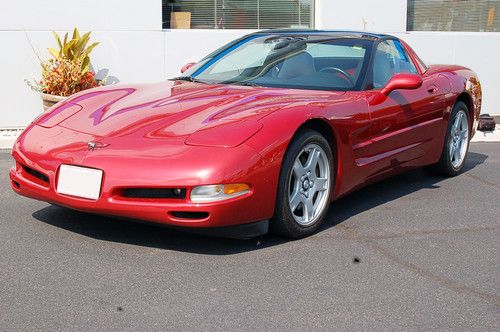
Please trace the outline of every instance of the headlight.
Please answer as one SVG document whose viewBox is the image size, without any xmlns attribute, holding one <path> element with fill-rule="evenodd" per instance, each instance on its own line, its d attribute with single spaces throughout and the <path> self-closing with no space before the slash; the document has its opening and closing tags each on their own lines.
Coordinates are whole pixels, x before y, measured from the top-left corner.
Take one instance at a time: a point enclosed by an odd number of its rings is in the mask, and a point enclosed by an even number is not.
<svg viewBox="0 0 500 332">
<path fill-rule="evenodd" d="M 192 202 L 197 203 L 210 202 L 219 201 L 236 197 L 243 195 L 250 191 L 249 185 L 238 183 L 240 184 L 209 185 L 196 187 L 191 191 L 190 198 Z"/>
</svg>

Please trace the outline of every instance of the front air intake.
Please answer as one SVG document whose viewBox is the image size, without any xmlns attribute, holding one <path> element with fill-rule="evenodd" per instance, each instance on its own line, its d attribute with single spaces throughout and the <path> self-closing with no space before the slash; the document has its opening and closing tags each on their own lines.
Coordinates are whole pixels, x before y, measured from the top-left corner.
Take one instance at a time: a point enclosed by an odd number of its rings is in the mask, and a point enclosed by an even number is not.
<svg viewBox="0 0 500 332">
<path fill-rule="evenodd" d="M 128 198 L 138 198 L 161 199 L 184 199 L 186 196 L 186 188 L 125 188 L 122 192 L 122 196 Z"/>
<path fill-rule="evenodd" d="M 46 175 L 31 168 L 23 165 L 22 167 L 25 172 L 40 180 L 44 182 L 49 183 L 49 179 Z"/>
<path fill-rule="evenodd" d="M 204 219 L 208 218 L 209 214 L 208 212 L 194 212 L 178 211 L 174 211 L 170 214 L 174 217 L 180 219 L 189 219 L 194 220 L 199 219 Z"/>
</svg>

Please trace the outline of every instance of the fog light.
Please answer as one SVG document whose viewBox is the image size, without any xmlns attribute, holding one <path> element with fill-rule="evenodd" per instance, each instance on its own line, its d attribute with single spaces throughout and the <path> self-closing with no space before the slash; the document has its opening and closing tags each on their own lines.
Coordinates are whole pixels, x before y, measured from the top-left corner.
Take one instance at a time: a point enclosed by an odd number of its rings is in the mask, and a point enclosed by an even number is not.
<svg viewBox="0 0 500 332">
<path fill-rule="evenodd" d="M 250 189 L 248 185 L 244 184 L 227 184 L 223 185 L 209 185 L 196 187 L 192 190 L 190 195 L 191 201 L 196 203 L 207 202 L 211 202 L 223 200 L 232 198 L 240 196 L 248 193 Z"/>
</svg>

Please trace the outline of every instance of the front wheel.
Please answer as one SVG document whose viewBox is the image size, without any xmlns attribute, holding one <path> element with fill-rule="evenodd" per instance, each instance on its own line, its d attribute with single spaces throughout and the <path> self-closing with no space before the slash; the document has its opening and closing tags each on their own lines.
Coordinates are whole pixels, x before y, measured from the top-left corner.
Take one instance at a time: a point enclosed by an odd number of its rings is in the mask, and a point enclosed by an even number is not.
<svg viewBox="0 0 500 332">
<path fill-rule="evenodd" d="M 445 142 L 440 159 L 436 164 L 426 167 L 426 170 L 432 173 L 447 176 L 455 176 L 459 174 L 463 168 L 467 155 L 469 144 L 469 111 L 466 105 L 462 102 L 457 102 L 454 107 L 451 113 L 446 135 Z"/>
<path fill-rule="evenodd" d="M 333 168 L 333 156 L 329 145 L 325 138 L 318 132 L 307 129 L 298 133 L 291 143 L 283 159 L 279 182 L 275 215 L 271 221 L 271 230 L 276 234 L 291 238 L 302 238 L 311 234 L 319 227 L 325 217 L 329 207 L 334 175 Z"/>
</svg>

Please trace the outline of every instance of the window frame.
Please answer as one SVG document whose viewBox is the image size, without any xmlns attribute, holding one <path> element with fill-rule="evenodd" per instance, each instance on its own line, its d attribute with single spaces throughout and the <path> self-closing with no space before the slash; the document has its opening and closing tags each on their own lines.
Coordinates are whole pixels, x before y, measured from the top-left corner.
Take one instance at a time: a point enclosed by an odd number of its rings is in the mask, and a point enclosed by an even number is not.
<svg viewBox="0 0 500 332">
<path fill-rule="evenodd" d="M 416 61 L 414 56 L 417 56 L 409 47 L 404 41 L 396 37 L 392 36 L 385 36 L 380 38 L 375 41 L 372 49 L 370 61 L 367 70 L 365 77 L 365 81 L 362 86 L 361 90 L 366 91 L 380 91 L 382 88 L 375 89 L 373 86 L 373 71 L 375 54 L 379 44 L 387 40 L 393 40 L 401 43 L 405 52 L 409 59 L 415 67 L 417 71 L 416 75 L 423 76 L 428 67 L 426 66 L 424 71 L 417 61 Z M 425 64 L 422 62 L 423 66 Z"/>
</svg>

